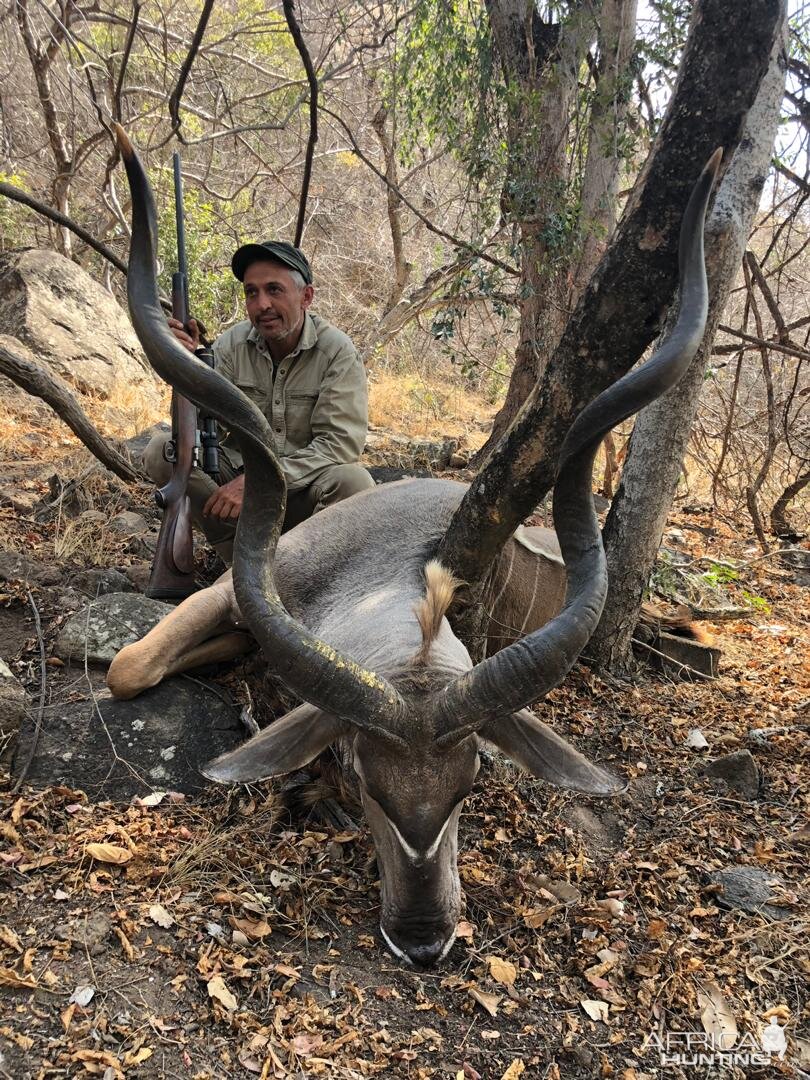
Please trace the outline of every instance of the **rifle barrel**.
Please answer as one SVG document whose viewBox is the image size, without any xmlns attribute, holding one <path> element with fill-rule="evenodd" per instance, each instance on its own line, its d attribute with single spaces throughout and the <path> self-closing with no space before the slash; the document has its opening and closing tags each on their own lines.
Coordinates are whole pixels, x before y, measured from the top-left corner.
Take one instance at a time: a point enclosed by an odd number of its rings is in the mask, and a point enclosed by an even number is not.
<svg viewBox="0 0 810 1080">
<path fill-rule="evenodd" d="M 179 152 L 173 152 L 174 187 L 177 246 L 177 271 L 187 279 L 187 268 L 185 236 L 183 191 L 180 156 Z"/>
</svg>

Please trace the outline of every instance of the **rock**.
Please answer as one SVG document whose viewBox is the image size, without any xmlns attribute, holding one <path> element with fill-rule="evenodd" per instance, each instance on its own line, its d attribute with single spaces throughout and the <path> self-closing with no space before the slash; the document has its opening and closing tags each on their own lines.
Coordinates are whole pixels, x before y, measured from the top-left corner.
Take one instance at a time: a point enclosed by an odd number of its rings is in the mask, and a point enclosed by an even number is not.
<svg viewBox="0 0 810 1080">
<path fill-rule="evenodd" d="M 65 660 L 74 660 L 108 664 L 123 646 L 140 639 L 167 614 L 172 610 L 172 606 L 129 592 L 118 592 L 99 597 L 65 623 L 58 636 L 54 650 L 55 655 Z"/>
<path fill-rule="evenodd" d="M 71 577 L 69 584 L 72 588 L 92 598 L 103 595 L 129 592 L 133 591 L 133 585 L 125 574 L 113 569 L 105 569 L 91 568 L 77 573 Z"/>
<path fill-rule="evenodd" d="M 736 866 L 713 873 L 710 879 L 712 884 L 722 886 L 722 891 L 717 898 L 719 903 L 724 907 L 740 909 L 751 914 L 759 914 L 774 920 L 788 918 L 792 913 L 789 909 L 770 903 L 775 885 L 784 887 L 786 883 L 780 875 L 747 866 Z"/>
<path fill-rule="evenodd" d="M 19 343 L 31 350 L 29 357 L 57 374 L 81 392 L 109 397 L 115 387 L 125 387 L 137 396 L 140 404 L 159 406 L 161 394 L 160 385 L 143 354 L 127 314 L 114 297 L 77 264 L 50 250 L 28 249 L 8 252 L 0 256 L 0 333 L 18 341 L 8 341 L 8 347 L 19 352 Z"/>
<path fill-rule="evenodd" d="M 11 757 L 14 743 L 28 708 L 27 696 L 24 689 L 3 660 L 0 658 L 0 762 L 7 763 Z"/>
<path fill-rule="evenodd" d="M 136 591 L 141 593 L 145 592 L 151 578 L 151 564 L 148 562 L 138 562 L 125 567 L 124 572 L 126 576 Z"/>
<path fill-rule="evenodd" d="M 42 564 L 16 552 L 4 551 L 0 553 L 0 580 L 18 580 L 37 583 L 43 585 L 56 585 L 62 580 L 62 573 L 58 566 L 51 564 Z"/>
<path fill-rule="evenodd" d="M 410 437 L 389 433 L 369 433 L 366 442 L 365 456 L 376 465 L 409 469 L 425 468 L 434 470 L 447 469 L 451 456 L 458 451 L 458 439 L 448 437 L 440 440 L 415 439 Z"/>
<path fill-rule="evenodd" d="M 78 520 L 84 522 L 97 524 L 106 526 L 107 520 L 107 516 L 101 511 L 93 509 L 88 509 L 81 512 L 78 516 Z"/>
<path fill-rule="evenodd" d="M 756 762 L 749 750 L 741 750 L 718 758 L 706 765 L 703 771 L 707 775 L 724 781 L 727 787 L 752 801 L 758 797 L 760 784 L 760 776 Z"/>
<path fill-rule="evenodd" d="M 198 680 L 170 679 L 130 701 L 115 701 L 106 690 L 97 692 L 94 698 L 47 707 L 37 750 L 26 781 L 39 787 L 63 784 L 84 790 L 92 800 L 108 799 L 118 803 L 129 803 L 134 796 L 144 797 L 154 791 L 175 791 L 192 794 L 209 785 L 198 769 L 202 765 L 244 741 L 246 734 L 240 719 L 240 710 L 225 699 L 220 687 L 215 691 Z M 26 720 L 15 759 L 18 769 L 26 759 L 34 724 Z"/>
<path fill-rule="evenodd" d="M 149 530 L 150 526 L 143 516 L 137 513 L 130 511 L 123 511 L 111 518 L 108 524 L 108 528 L 113 532 L 123 537 L 139 536 Z"/>
</svg>

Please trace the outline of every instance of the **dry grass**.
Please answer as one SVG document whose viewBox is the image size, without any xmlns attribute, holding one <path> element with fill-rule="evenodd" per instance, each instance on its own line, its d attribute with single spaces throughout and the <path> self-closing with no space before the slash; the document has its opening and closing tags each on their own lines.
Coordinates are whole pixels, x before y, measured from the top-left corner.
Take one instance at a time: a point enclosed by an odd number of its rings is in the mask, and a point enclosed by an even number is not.
<svg viewBox="0 0 810 1080">
<path fill-rule="evenodd" d="M 80 398 L 83 407 L 92 421 L 106 437 L 126 439 L 135 436 L 159 421 L 169 419 L 171 390 L 163 384 L 160 403 L 156 406 L 140 392 L 139 388 L 127 383 L 118 383 L 108 398 L 84 397 Z"/>
<path fill-rule="evenodd" d="M 448 436 L 465 436 L 469 446 L 476 447 L 484 442 L 486 436 L 481 427 L 495 415 L 496 407 L 487 403 L 483 397 L 464 388 L 457 383 L 441 376 L 433 377 L 429 382 L 418 374 L 399 374 L 378 370 L 369 373 L 369 410 L 370 422 L 373 427 L 413 436 L 429 437 Z"/>
</svg>

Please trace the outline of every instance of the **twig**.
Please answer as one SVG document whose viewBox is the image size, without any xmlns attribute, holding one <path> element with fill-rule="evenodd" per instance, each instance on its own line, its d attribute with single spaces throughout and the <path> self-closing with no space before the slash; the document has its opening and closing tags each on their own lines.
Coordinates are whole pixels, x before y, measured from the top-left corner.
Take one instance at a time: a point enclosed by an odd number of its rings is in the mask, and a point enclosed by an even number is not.
<svg viewBox="0 0 810 1080">
<path fill-rule="evenodd" d="M 283 8 L 288 27 L 305 69 L 310 90 L 309 113 L 309 134 L 307 144 L 294 243 L 298 247 L 302 239 L 315 145 L 318 139 L 318 103 L 319 85 L 310 54 L 306 45 L 294 12 L 294 0 L 283 0 Z"/>
<path fill-rule="evenodd" d="M 783 345 L 778 342 L 764 339 L 743 332 L 723 324 L 719 324 L 718 329 L 739 339 L 753 344 L 762 347 L 804 360 L 810 360 L 810 352 L 795 346 L 789 346 Z"/>
<path fill-rule="evenodd" d="M 143 0 L 133 0 L 133 13 L 128 32 L 113 97 L 113 114 L 116 121 L 120 123 L 122 119 L 121 110 L 121 98 L 126 72 L 138 25 Z M 118 145 L 116 139 L 115 144 L 114 157 L 118 157 Z"/>
<path fill-rule="evenodd" d="M 45 653 L 45 645 L 43 637 L 39 612 L 30 589 L 27 589 L 27 598 L 32 611 L 39 645 L 40 657 L 40 681 L 39 704 L 31 744 L 24 764 L 12 789 L 12 794 L 18 793 L 29 771 L 35 756 L 41 732 L 45 703 L 45 696 L 47 684 L 47 673 Z"/>
<path fill-rule="evenodd" d="M 179 73 L 177 81 L 169 99 L 169 110 L 172 122 L 172 128 L 182 142 L 182 137 L 179 132 L 181 122 L 179 110 L 183 92 L 195 58 L 201 44 L 213 6 L 215 0 L 205 0 L 203 8 L 188 52 Z"/>
</svg>

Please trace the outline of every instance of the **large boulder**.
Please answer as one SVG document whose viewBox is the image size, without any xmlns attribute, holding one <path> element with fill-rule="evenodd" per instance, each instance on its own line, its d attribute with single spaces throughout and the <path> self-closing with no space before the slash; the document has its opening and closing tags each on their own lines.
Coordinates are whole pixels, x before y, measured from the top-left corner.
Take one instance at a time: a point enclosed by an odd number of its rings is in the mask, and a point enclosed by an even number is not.
<svg viewBox="0 0 810 1080">
<path fill-rule="evenodd" d="M 140 639 L 174 608 L 170 605 L 130 592 L 116 592 L 99 596 L 82 610 L 67 620 L 61 628 L 54 649 L 55 655 L 64 660 L 87 661 L 91 663 L 110 664 L 115 656 L 124 646 Z"/>
<path fill-rule="evenodd" d="M 116 384 L 134 390 L 147 405 L 157 406 L 160 400 L 159 384 L 144 356 L 126 313 L 113 297 L 81 267 L 52 250 L 25 249 L 0 255 L 0 334 L 15 338 L 29 348 L 37 362 L 56 373 L 81 392 L 107 398 Z"/>
</svg>

